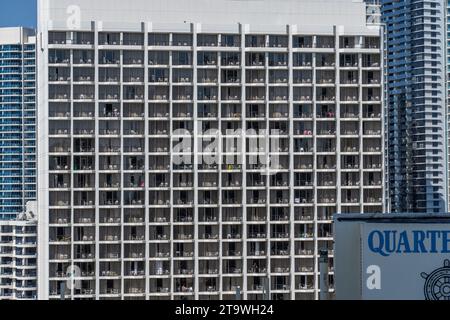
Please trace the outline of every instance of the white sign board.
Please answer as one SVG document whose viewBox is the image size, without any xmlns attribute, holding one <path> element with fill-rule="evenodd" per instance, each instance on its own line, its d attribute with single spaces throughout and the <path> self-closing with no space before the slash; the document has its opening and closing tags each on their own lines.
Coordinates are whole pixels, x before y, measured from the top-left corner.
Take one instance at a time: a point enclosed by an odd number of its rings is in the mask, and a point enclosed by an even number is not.
<svg viewBox="0 0 450 320">
<path fill-rule="evenodd" d="M 450 300 L 450 226 L 446 224 L 415 224 L 379 223 L 362 223 L 361 227 L 362 299 L 366 300 Z"/>
</svg>

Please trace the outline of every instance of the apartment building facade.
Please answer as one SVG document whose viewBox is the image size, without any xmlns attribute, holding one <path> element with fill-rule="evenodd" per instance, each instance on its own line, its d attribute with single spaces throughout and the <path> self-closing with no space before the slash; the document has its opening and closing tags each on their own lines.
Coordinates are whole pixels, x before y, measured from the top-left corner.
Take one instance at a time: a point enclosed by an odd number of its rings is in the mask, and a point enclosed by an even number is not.
<svg viewBox="0 0 450 320">
<path fill-rule="evenodd" d="M 382 31 L 376 26 L 367 27 L 365 4 L 361 1 L 340 0 L 326 1 L 215 1 L 135 0 L 131 11 L 124 2 L 112 6 L 105 0 L 87 1 L 44 0 L 39 2 L 39 171 L 39 299 L 59 299 L 62 293 L 68 299 L 232 299 L 240 289 L 243 299 L 263 299 L 267 287 L 272 299 L 318 299 L 318 259 L 320 250 L 327 250 L 333 261 L 332 215 L 337 213 L 383 212 L 384 194 L 383 141 Z M 332 265 L 329 279 L 333 283 Z"/>
<path fill-rule="evenodd" d="M 36 138 L 35 134 L 36 100 L 35 84 L 36 78 L 35 31 L 23 28 L 0 28 L 0 220 L 14 220 L 19 213 L 23 213 L 26 208 L 26 202 L 36 200 Z"/>
<path fill-rule="evenodd" d="M 4 220 L 0 221 L 0 300 L 33 300 L 37 299 L 37 223 L 36 202 L 31 201 L 27 203 L 26 210 L 20 214 L 13 220 Z"/>
<path fill-rule="evenodd" d="M 387 130 L 388 176 L 390 207 L 390 212 L 408 212 L 437 213 L 448 212 L 448 175 L 447 124 L 446 49 L 446 2 L 441 0 L 401 1 L 382 0 L 382 20 L 386 27 L 386 86 Z"/>
</svg>

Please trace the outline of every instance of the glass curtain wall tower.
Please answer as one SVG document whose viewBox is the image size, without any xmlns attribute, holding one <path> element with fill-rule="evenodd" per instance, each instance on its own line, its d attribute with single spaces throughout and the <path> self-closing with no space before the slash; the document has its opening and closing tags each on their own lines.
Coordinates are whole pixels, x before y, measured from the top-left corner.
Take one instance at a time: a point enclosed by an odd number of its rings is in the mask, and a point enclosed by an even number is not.
<svg viewBox="0 0 450 320">
<path fill-rule="evenodd" d="M 382 0 L 382 20 L 386 27 L 386 88 L 388 140 L 388 176 L 390 212 L 425 212 L 430 213 L 447 212 L 448 178 L 447 167 L 447 120 L 446 53 L 446 0 L 419 0 L 397 1 Z"/>
<path fill-rule="evenodd" d="M 36 110 L 35 91 L 36 62 L 35 49 L 35 30 L 20 28 L 0 28 L 0 300 L 7 299 L 35 299 L 37 295 L 37 274 L 36 270 L 37 262 L 37 238 L 36 234 L 37 228 L 35 219 L 24 219 L 25 213 L 36 207 L 36 172 L 36 137 L 35 114 Z"/>
<path fill-rule="evenodd" d="M 20 28 L 1 28 L 0 33 L 0 220 L 6 220 L 15 219 L 18 214 L 25 211 L 26 203 L 36 199 L 36 166 L 35 115 L 36 111 L 35 90 L 35 78 L 36 74 L 35 59 L 35 30 Z"/>
</svg>

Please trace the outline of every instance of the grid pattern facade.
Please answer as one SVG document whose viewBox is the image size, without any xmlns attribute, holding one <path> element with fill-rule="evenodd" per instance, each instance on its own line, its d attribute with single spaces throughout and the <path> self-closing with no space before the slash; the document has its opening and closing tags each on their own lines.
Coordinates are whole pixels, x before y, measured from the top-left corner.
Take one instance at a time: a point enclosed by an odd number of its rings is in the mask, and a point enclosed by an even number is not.
<svg viewBox="0 0 450 320">
<path fill-rule="evenodd" d="M 69 280 L 66 270 L 77 269 L 79 284 L 66 289 L 66 298 L 75 299 L 233 299 L 239 287 L 244 299 L 262 299 L 267 278 L 272 299 L 318 299 L 318 251 L 326 249 L 333 260 L 332 213 L 383 212 L 383 156 L 381 39 L 377 31 L 371 35 L 341 34 L 338 28 L 331 32 L 303 34 L 290 27 L 283 33 L 248 33 L 243 25 L 236 33 L 201 33 L 193 23 L 191 31 L 141 32 L 88 30 L 71 32 L 54 30 L 48 33 L 48 83 L 48 224 L 48 297 L 52 299 L 60 298 L 60 283 Z M 278 130 L 278 149 L 261 148 L 256 152 L 280 159 L 273 175 L 260 164 L 250 164 L 249 136 L 242 135 L 245 141 L 239 148 L 227 149 L 225 143 L 230 129 Z M 207 129 L 216 129 L 223 135 L 218 141 L 219 158 L 224 162 L 210 165 L 199 161 L 205 150 L 199 140 Z M 189 163 L 175 164 L 173 159 L 180 153 L 174 147 L 182 137 L 173 133 L 178 129 L 188 130 L 192 149 L 182 151 Z M 242 155 L 242 163 L 226 164 L 224 157 Z M 332 265 L 329 279 L 333 282 Z M 144 22 L 142 30 L 149 30 Z"/>
<path fill-rule="evenodd" d="M 22 43 L 18 38 L 16 43 L 8 44 L 0 44 L 0 220 L 16 219 L 17 214 L 24 212 L 26 203 L 36 199 L 36 155 L 35 118 L 36 114 L 35 87 L 36 76 L 35 55 L 35 43 Z"/>
<path fill-rule="evenodd" d="M 446 145 L 447 137 L 447 89 L 444 85 L 446 81 L 446 59 L 445 2 L 441 0 L 422 1 L 394 1 L 382 0 L 382 13 L 383 21 L 386 25 L 386 82 L 388 141 L 388 159 L 390 212 L 421 212 L 432 213 L 447 212 L 448 180 L 447 149 Z"/>
<path fill-rule="evenodd" d="M 20 219 L 0 222 L 0 300 L 35 300 L 37 297 L 37 223 L 35 219 L 22 218 Z"/>
</svg>

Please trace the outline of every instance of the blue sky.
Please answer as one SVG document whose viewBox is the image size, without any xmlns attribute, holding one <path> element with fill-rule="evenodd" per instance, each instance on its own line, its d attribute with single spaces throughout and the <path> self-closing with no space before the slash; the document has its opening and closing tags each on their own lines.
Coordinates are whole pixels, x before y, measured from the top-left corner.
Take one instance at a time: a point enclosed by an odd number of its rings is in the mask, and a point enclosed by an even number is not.
<svg viewBox="0 0 450 320">
<path fill-rule="evenodd" d="M 32 27 L 36 27 L 36 4 L 37 0 L 1 0 L 0 19 L 0 27 L 13 27 L 17 26 Z"/>
</svg>

